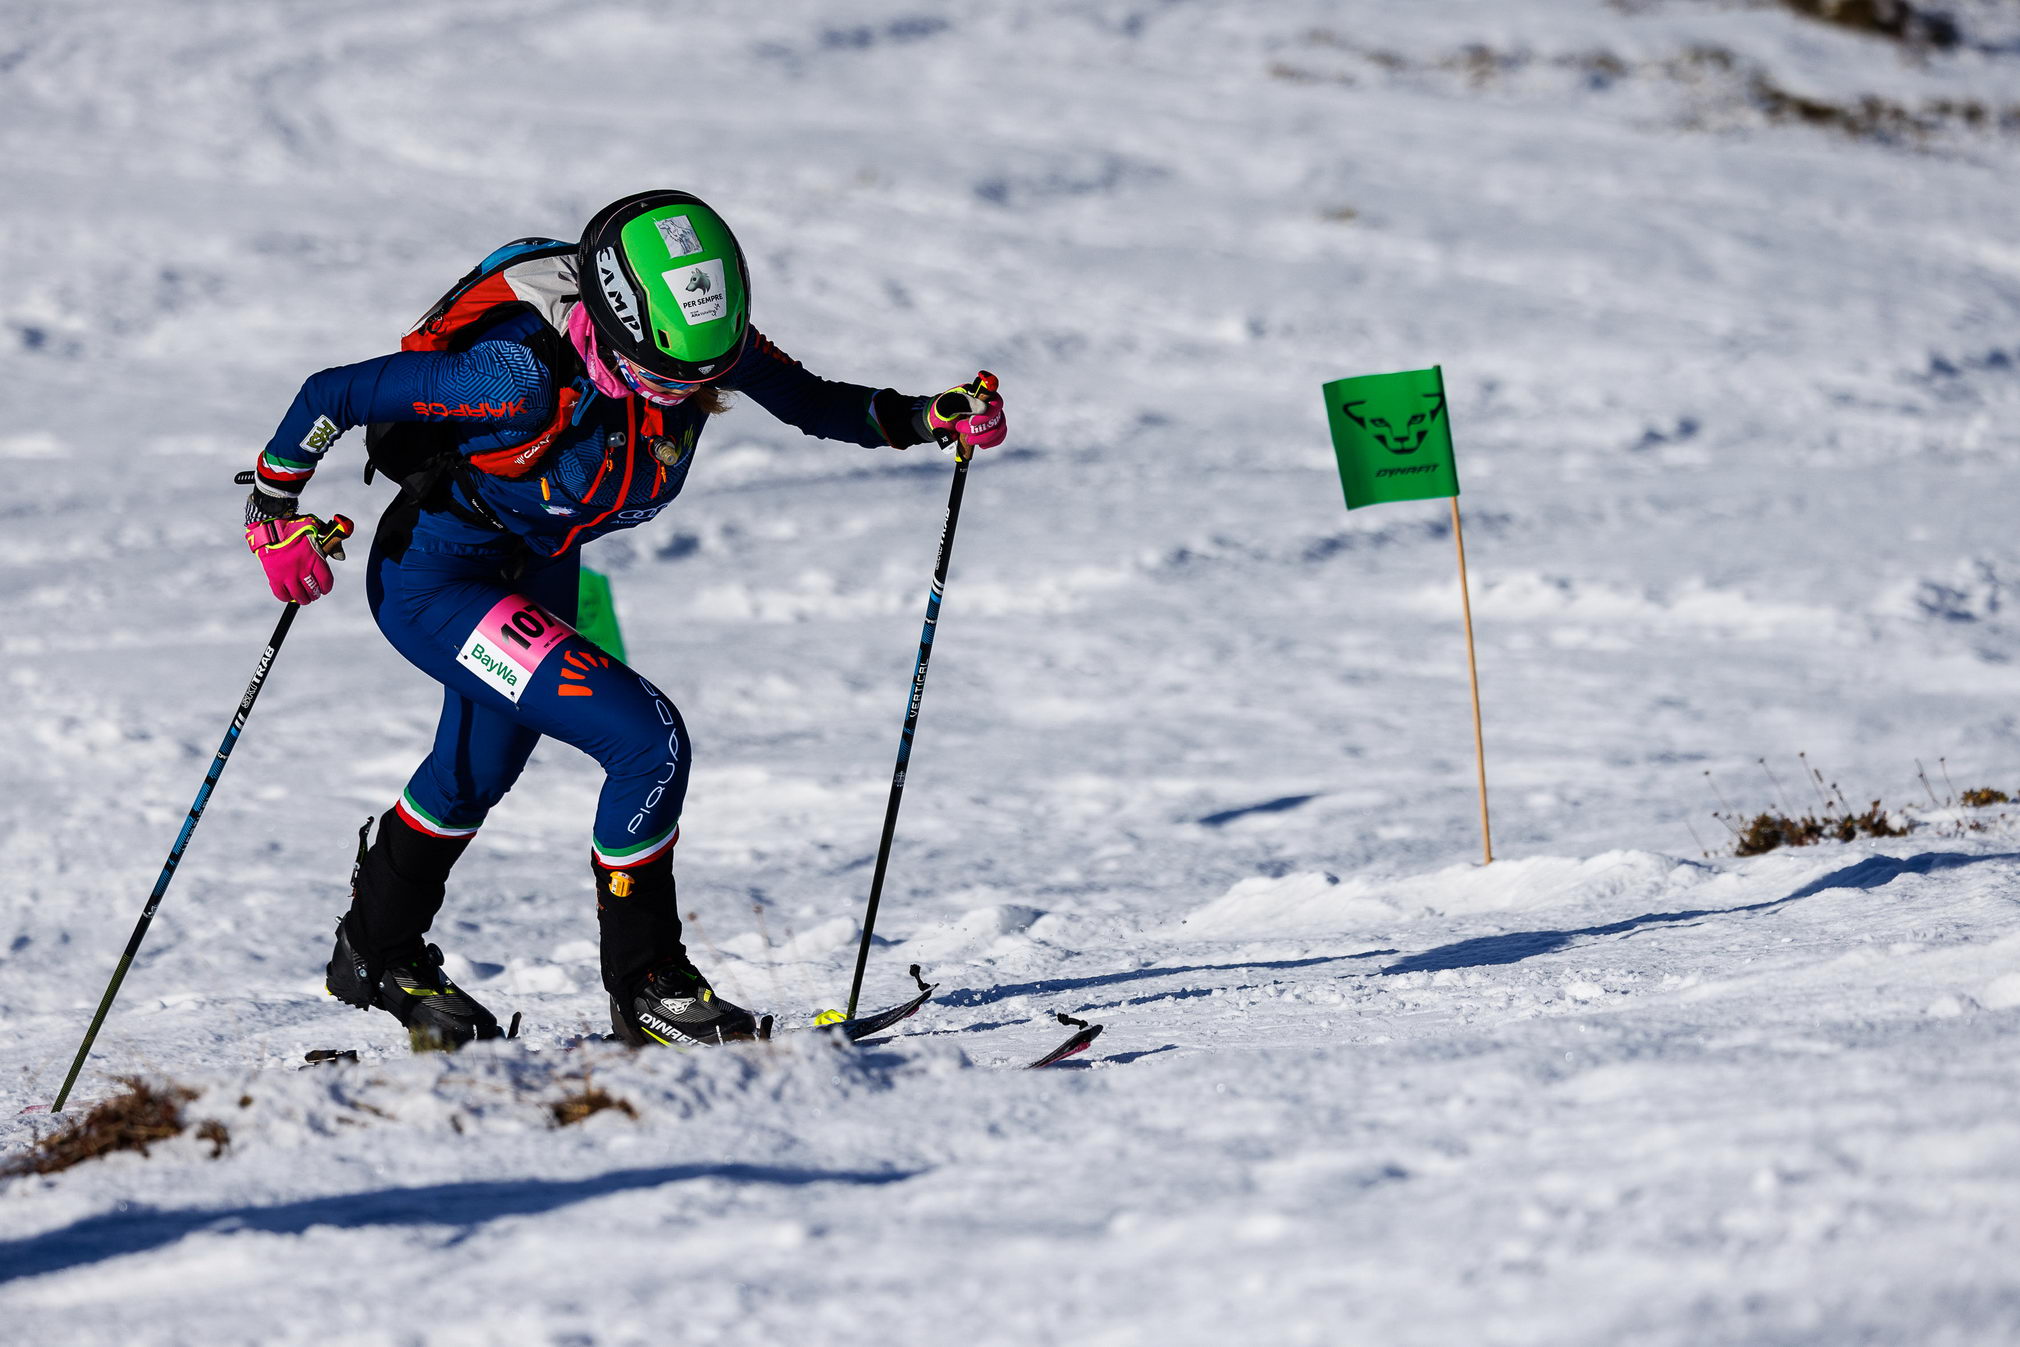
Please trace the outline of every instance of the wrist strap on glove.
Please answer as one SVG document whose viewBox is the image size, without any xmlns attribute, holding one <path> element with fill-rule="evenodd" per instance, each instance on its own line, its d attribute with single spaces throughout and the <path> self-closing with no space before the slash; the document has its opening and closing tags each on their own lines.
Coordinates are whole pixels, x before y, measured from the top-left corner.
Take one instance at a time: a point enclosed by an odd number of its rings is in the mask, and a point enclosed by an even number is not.
<svg viewBox="0 0 2020 1347">
<path fill-rule="evenodd" d="M 949 389 L 934 397 L 926 409 L 924 419 L 934 439 L 944 448 L 953 448 L 957 456 L 966 459 L 977 449 L 991 447 L 1003 439 L 1003 402 L 998 394 L 999 380 L 989 371 L 980 371 L 972 382 Z"/>
<path fill-rule="evenodd" d="M 354 532 L 354 524 L 348 517 L 338 514 L 326 521 L 312 515 L 292 515 L 263 521 L 248 528 L 247 543 L 254 552 L 283 550 L 296 544 L 306 535 L 314 548 L 323 557 L 336 560 L 346 560 L 342 542 Z"/>
</svg>

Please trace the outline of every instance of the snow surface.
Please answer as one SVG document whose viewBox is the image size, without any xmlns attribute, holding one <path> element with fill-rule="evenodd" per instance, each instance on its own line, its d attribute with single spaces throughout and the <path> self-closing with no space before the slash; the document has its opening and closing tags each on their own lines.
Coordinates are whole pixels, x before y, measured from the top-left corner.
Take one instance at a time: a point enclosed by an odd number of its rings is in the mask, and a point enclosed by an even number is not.
<svg viewBox="0 0 2020 1347">
<path fill-rule="evenodd" d="M 300 621 L 80 1083 L 73 1114 L 137 1070 L 187 1083 L 232 1139 L 221 1158 L 194 1137 L 0 1187 L 0 1300 L 10 1341 L 62 1344 L 2009 1343 L 2020 1339 L 2020 836 L 1998 810 L 1908 809 L 1924 791 L 2016 782 L 2013 465 L 2020 456 L 2020 153 L 1998 122 L 1865 140 L 1764 115 L 1765 86 L 1821 101 L 2020 105 L 2020 16 L 2003 0 L 1958 5 L 1969 42 L 1922 54 L 1763 6 L 1676 0 L 1374 0 L 396 4 L 0 3 L 1 300 L 0 709 L 0 1155 L 27 1149 L 137 914 L 276 614 L 234 530 L 243 469 L 307 371 L 378 353 L 477 255 L 522 233 L 570 234 L 602 202 L 648 184 L 696 188 L 738 224 L 766 331 L 817 371 L 927 392 L 987 367 L 1003 376 L 1014 434 L 973 472 L 867 999 L 897 998 L 916 959 L 943 992 L 901 1035 L 848 1052 L 801 1037 L 763 1048 L 636 1056 L 579 1040 L 603 1027 L 584 853 L 596 771 L 548 747 L 462 865 L 439 935 L 467 986 L 529 1022 L 524 1043 L 408 1060 L 392 1023 L 336 1007 L 319 985 L 358 822 L 386 806 L 425 746 L 437 698 L 372 630 L 355 567 Z M 844 995 L 947 483 L 947 461 L 808 442 L 744 405 L 712 431 L 680 507 L 589 555 L 613 577 L 634 660 L 679 699 L 699 747 L 679 864 L 696 949 L 727 992 L 801 1020 Z M 1450 529 L 1439 502 L 1344 513 L 1323 430 L 1322 380 L 1436 362 L 1453 388 L 1501 861 L 1479 866 Z M 1735 861 L 1710 809 L 1805 803 L 1798 751 L 1856 798 L 1887 800 L 1910 835 Z M 349 444 L 315 484 L 315 503 L 369 520 L 383 503 Z M 1042 1074 L 1011 1070 L 1059 1040 L 1058 1010 L 1108 1025 L 1090 1056 Z M 588 1081 L 633 1107 L 555 1129 L 547 1106 Z M 295 1071 L 305 1049 L 352 1044 L 364 1064 Z"/>
</svg>

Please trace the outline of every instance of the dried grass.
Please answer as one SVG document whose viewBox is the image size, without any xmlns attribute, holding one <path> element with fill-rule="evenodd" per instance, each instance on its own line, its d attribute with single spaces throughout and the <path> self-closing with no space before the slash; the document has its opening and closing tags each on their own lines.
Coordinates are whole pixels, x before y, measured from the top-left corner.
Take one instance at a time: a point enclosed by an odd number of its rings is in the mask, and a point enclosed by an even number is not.
<svg viewBox="0 0 2020 1347">
<path fill-rule="evenodd" d="M 1791 816 L 1770 811 L 1760 813 L 1737 829 L 1734 855 L 1741 857 L 1758 855 L 1784 847 L 1809 846 L 1825 841 L 1849 842 L 1859 836 L 1894 837 L 1906 835 L 1909 828 L 1892 823 L 1879 801 L 1874 800 L 1866 811 L 1856 814 L 1827 812 L 1821 816 L 1810 814 Z"/>
<path fill-rule="evenodd" d="M 1945 50 L 1959 46 L 1963 36 L 1955 20 L 1945 14 L 1917 7 L 1906 0 L 1779 0 L 1780 6 L 1809 19 L 1914 46 Z"/>
<path fill-rule="evenodd" d="M 638 1113 L 632 1104 L 586 1082 L 580 1091 L 562 1098 L 549 1105 L 549 1110 L 554 1126 L 558 1128 L 578 1123 L 604 1110 L 616 1110 L 635 1120 Z"/>
<path fill-rule="evenodd" d="M 1831 98 L 1790 88 L 1760 63 L 1722 46 L 1698 44 L 1662 59 L 1630 61 L 1602 48 L 1546 55 L 1526 48 L 1499 49 L 1475 42 L 1440 55 L 1419 58 L 1367 47 L 1331 29 L 1317 29 L 1303 34 L 1302 48 L 1332 68 L 1277 59 L 1267 69 L 1272 77 L 1289 83 L 1355 87 L 1362 81 L 1338 63 L 1344 58 L 1393 75 L 1454 78 L 1470 89 L 1483 92 L 1554 73 L 1596 92 L 1636 79 L 1668 84 L 1688 90 L 1695 105 L 1684 109 L 1683 125 L 1702 130 L 1730 129 L 1750 122 L 1807 127 L 1865 142 L 1920 148 L 1945 137 L 2020 134 L 2020 104 L 1940 97 L 1904 101 L 1872 93 Z M 1808 18 L 1875 34 L 1922 50 L 1947 49 L 1962 42 L 1953 22 L 1897 0 L 1760 0 L 1780 4 Z"/>
<path fill-rule="evenodd" d="M 126 1090 L 105 1100 L 38 1140 L 29 1152 L 0 1166 L 0 1177 L 58 1173 L 88 1160 L 118 1151 L 135 1150 L 146 1156 L 150 1145 L 174 1138 L 184 1132 L 183 1106 L 198 1096 L 196 1091 L 173 1083 L 156 1084 L 136 1075 L 119 1078 Z M 219 1155 L 230 1141 L 222 1125 L 213 1121 L 201 1125 L 198 1135 L 213 1143 L 213 1156 Z"/>
</svg>

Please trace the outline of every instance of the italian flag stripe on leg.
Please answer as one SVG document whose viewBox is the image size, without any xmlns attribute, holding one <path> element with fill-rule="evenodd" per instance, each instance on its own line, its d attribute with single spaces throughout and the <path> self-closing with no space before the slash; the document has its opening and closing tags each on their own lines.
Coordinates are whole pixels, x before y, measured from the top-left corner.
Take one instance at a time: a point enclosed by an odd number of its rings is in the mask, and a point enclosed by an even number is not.
<svg viewBox="0 0 2020 1347">
<path fill-rule="evenodd" d="M 416 830 L 432 836 L 444 838 L 462 838 L 474 835 L 481 825 L 466 827 L 453 827 L 442 823 L 417 806 L 405 791 L 394 807 L 401 820 Z"/>
<path fill-rule="evenodd" d="M 607 869 L 620 869 L 640 865 L 652 860 L 677 843 L 680 828 L 677 823 L 659 838 L 632 847 L 619 849 L 605 848 L 592 837 L 592 852 L 596 863 Z"/>
</svg>

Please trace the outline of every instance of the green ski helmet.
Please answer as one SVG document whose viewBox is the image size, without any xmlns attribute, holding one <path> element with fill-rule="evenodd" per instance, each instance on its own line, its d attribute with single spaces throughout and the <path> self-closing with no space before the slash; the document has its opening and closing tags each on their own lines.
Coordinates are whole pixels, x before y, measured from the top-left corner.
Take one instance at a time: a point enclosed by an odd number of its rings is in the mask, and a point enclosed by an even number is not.
<svg viewBox="0 0 2020 1347">
<path fill-rule="evenodd" d="M 727 371 L 742 353 L 749 322 L 749 279 L 743 251 L 721 216 L 691 193 L 657 189 L 626 197 L 600 210 L 583 231 L 578 260 L 581 300 L 603 351 L 619 355 L 651 376 L 686 383 L 709 382 Z"/>
</svg>

